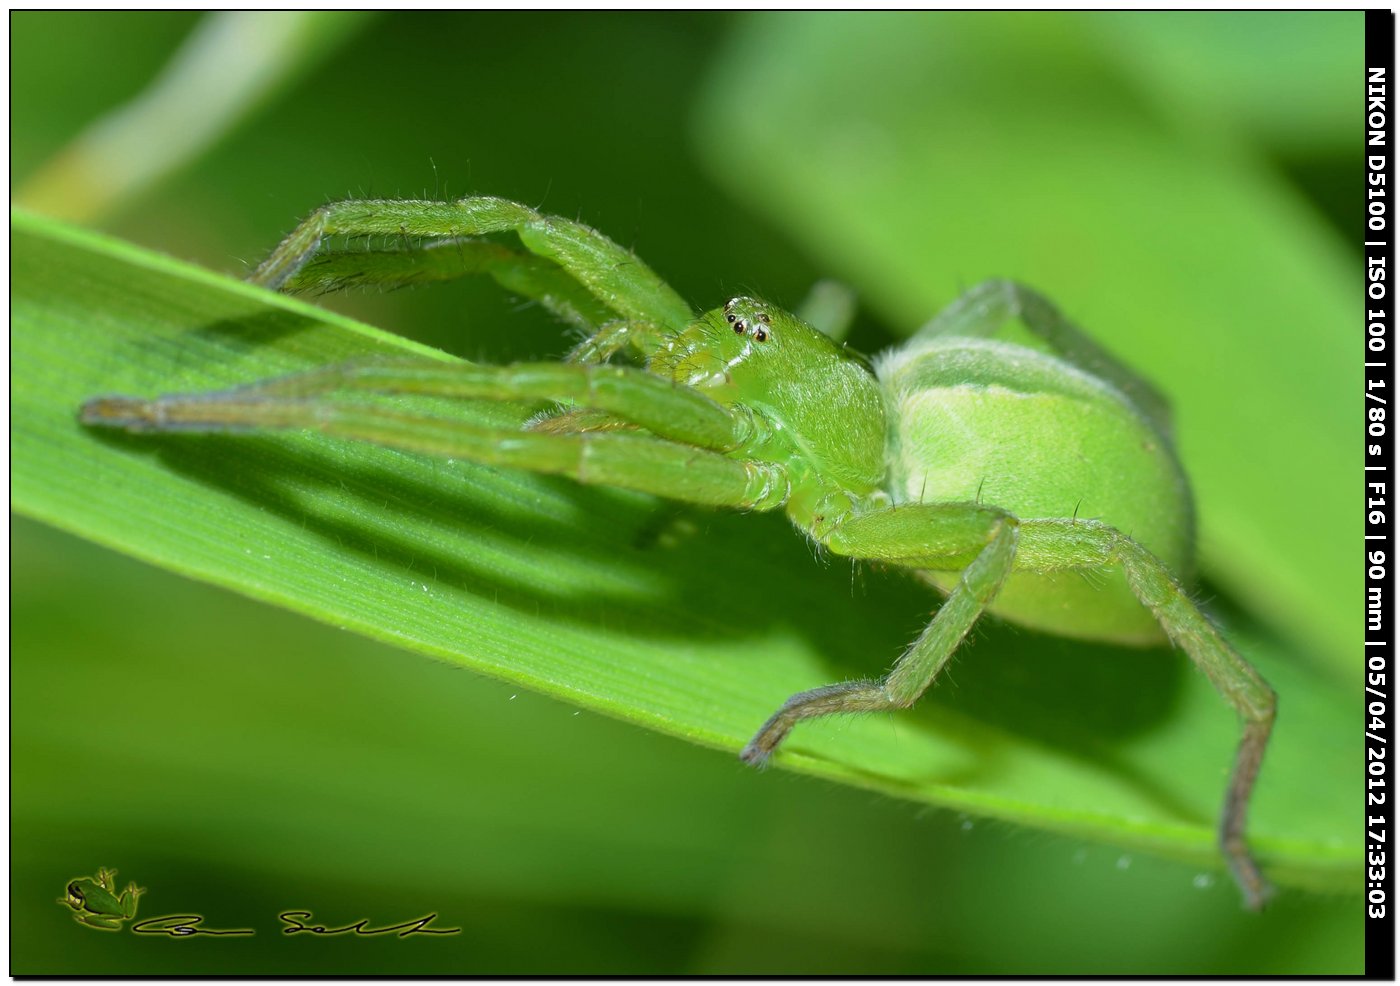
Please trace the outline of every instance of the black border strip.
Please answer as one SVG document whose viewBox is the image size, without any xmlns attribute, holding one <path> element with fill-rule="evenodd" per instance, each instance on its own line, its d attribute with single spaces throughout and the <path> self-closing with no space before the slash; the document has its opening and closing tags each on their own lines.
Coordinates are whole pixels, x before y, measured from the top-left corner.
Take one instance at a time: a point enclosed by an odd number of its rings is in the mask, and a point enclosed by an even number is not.
<svg viewBox="0 0 1400 986">
<path fill-rule="evenodd" d="M 1392 134 L 1389 91 L 1394 79 L 1394 13 L 1383 10 L 1365 11 L 1365 77 L 1363 87 L 1365 118 L 1364 329 L 1365 371 L 1364 414 L 1365 448 L 1364 482 L 1366 627 L 1365 642 L 1366 684 L 1363 705 L 1366 751 L 1363 777 L 1365 809 L 1365 875 L 1366 977 L 1394 980 L 1395 965 L 1394 836 L 1396 792 L 1389 744 L 1394 707 L 1394 596 L 1390 571 L 1395 562 L 1389 517 L 1394 494 L 1392 421 L 1392 319 L 1395 270 L 1392 261 L 1393 228 L 1396 221 Z"/>
</svg>

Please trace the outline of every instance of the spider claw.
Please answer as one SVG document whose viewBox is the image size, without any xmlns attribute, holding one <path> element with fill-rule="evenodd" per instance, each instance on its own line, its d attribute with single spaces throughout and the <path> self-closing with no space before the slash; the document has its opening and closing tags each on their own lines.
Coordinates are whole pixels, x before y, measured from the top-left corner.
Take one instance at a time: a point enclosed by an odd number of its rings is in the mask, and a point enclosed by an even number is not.
<svg viewBox="0 0 1400 986">
<path fill-rule="evenodd" d="M 135 432 L 158 429 L 162 423 L 149 401 L 122 395 L 105 395 L 88 400 L 81 406 L 78 417 L 81 424 L 124 429 Z"/>
<path fill-rule="evenodd" d="M 756 738 L 748 743 L 739 754 L 740 760 L 749 766 L 759 770 L 765 769 L 769 766 L 772 750 L 763 748 Z"/>
</svg>

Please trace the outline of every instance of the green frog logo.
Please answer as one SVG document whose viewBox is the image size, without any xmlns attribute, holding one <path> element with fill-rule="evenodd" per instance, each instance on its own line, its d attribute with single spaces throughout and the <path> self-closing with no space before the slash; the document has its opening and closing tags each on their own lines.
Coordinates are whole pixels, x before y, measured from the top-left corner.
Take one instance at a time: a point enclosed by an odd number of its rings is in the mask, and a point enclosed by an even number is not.
<svg viewBox="0 0 1400 986">
<path fill-rule="evenodd" d="M 118 896 L 115 882 L 116 870 L 100 868 L 95 877 L 75 877 L 67 883 L 66 895 L 55 902 L 68 906 L 74 913 L 74 920 L 89 927 L 109 931 L 120 931 L 125 923 L 135 917 L 139 898 L 146 891 L 131 881 Z"/>
</svg>

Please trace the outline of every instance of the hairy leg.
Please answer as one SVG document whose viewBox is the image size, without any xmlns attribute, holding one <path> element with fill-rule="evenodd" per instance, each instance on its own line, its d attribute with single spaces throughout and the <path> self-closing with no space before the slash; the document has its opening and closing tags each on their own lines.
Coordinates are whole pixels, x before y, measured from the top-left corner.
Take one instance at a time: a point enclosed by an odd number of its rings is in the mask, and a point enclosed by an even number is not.
<svg viewBox="0 0 1400 986">
<path fill-rule="evenodd" d="M 961 579 L 920 637 L 908 648 L 885 677 L 877 681 L 857 681 L 826 686 L 795 694 L 764 724 L 740 754 L 743 761 L 761 766 L 796 724 L 803 719 L 834 714 L 894 709 L 912 705 L 931 685 L 983 611 L 991 603 L 1012 567 L 1017 551 L 1018 523 L 1002 511 L 969 504 L 907 506 L 878 511 L 838 524 L 822 538 L 834 552 L 859 558 L 941 560 L 943 569 L 964 566 Z"/>
<path fill-rule="evenodd" d="M 854 321 L 857 303 L 855 293 L 846 285 L 835 280 L 825 279 L 814 283 L 794 314 L 838 344 L 845 340 Z"/>
<path fill-rule="evenodd" d="M 1276 715 L 1276 696 L 1272 689 L 1230 644 L 1193 602 L 1166 566 L 1137 542 L 1101 522 L 1058 519 L 1022 522 L 1022 553 L 1017 566 L 1040 572 L 1120 566 L 1132 591 L 1153 614 L 1174 643 L 1183 649 L 1242 719 L 1243 729 L 1227 790 L 1219 828 L 1219 845 L 1251 909 L 1260 909 L 1272 891 L 1247 849 L 1245 835 L 1247 808 Z"/>
<path fill-rule="evenodd" d="M 325 237 L 400 237 L 422 241 L 453 240 L 514 231 L 527 251 L 555 263 L 609 311 L 623 319 L 657 323 L 667 329 L 680 329 L 692 319 L 691 308 L 633 253 L 581 223 L 542 214 L 526 205 L 483 195 L 449 202 L 410 200 L 351 200 L 322 206 L 293 230 L 249 277 L 249 281 L 274 289 L 282 288 L 319 252 Z"/>
<path fill-rule="evenodd" d="M 80 414 L 84 423 L 147 431 L 196 429 L 202 425 L 244 429 L 263 426 L 263 419 L 279 421 L 288 413 L 283 404 L 333 404 L 336 392 L 360 392 L 477 399 L 570 401 L 582 408 L 600 411 L 674 441 L 716 451 L 739 449 L 758 432 L 755 418 L 746 408 L 722 406 L 704 395 L 637 368 L 623 366 L 532 363 L 496 366 L 407 357 L 386 360 L 343 363 L 218 391 L 168 395 L 151 400 L 123 397 L 100 397 L 86 403 Z M 364 411 L 373 410 L 369 405 L 357 404 Z"/>
<path fill-rule="evenodd" d="M 761 765 L 800 719 L 830 714 L 893 708 L 911 705 L 929 686 L 1012 569 L 1043 572 L 1121 568 L 1134 593 L 1241 717 L 1243 728 L 1219 823 L 1219 846 L 1251 909 L 1261 908 L 1271 891 L 1245 841 L 1247 807 L 1275 719 L 1275 693 L 1197 608 L 1166 566 L 1134 540 L 1101 522 L 1064 519 L 1018 521 L 988 506 L 933 505 L 900 506 L 838 523 L 823 539 L 834 553 L 924 568 L 954 570 L 966 566 L 959 582 L 930 625 L 883 680 L 827 686 L 792 696 L 762 728 L 740 755 L 748 762 Z"/>
<path fill-rule="evenodd" d="M 458 238 L 419 244 L 392 245 L 373 249 L 352 249 L 322 252 L 313 257 L 280 285 L 283 291 L 325 293 L 369 287 L 392 289 L 483 274 L 491 277 L 507 291 L 534 300 L 557 317 L 590 333 L 617 317 L 559 265 L 547 259 L 491 240 Z"/>
<path fill-rule="evenodd" d="M 388 370 L 388 378 L 375 379 L 376 366 L 342 366 L 225 391 L 169 396 L 148 400 L 120 396 L 97 398 L 85 404 L 80 417 L 85 424 L 137 431 L 218 432 L 301 428 L 419 453 L 568 476 L 580 482 L 617 486 L 692 503 L 748 509 L 771 509 L 785 502 L 789 484 L 784 470 L 776 464 L 730 457 L 707 449 L 634 432 L 549 433 L 482 426 L 469 421 L 408 412 L 327 393 L 368 383 L 381 392 L 526 397 L 545 391 L 555 394 L 560 381 L 583 383 L 580 394 L 593 387 L 593 400 L 647 420 L 654 414 L 657 427 L 734 446 L 733 429 L 748 425 L 702 397 L 630 368 L 567 366 L 479 367 L 425 363 Z M 662 397 L 679 402 L 663 407 L 652 399 Z"/>
</svg>

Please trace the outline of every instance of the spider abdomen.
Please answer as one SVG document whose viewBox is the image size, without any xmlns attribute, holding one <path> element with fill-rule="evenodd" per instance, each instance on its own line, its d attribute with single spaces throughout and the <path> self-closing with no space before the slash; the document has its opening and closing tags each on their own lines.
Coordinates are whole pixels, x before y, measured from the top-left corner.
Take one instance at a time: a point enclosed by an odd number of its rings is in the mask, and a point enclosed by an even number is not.
<svg viewBox="0 0 1400 986">
<path fill-rule="evenodd" d="M 878 369 L 891 403 L 889 492 L 895 503 L 977 502 L 998 507 L 1022 519 L 1056 518 L 1100 521 L 1137 540 L 1180 576 L 1189 573 L 1193 540 L 1190 492 L 1169 440 L 1114 387 L 1048 353 L 997 340 L 945 337 L 886 355 Z M 1158 623 L 1131 592 L 1119 570 L 1043 574 L 1022 563 L 1011 574 L 990 610 L 1014 622 L 1068 636 L 1143 644 L 1162 638 Z M 924 570 L 928 579 L 946 590 L 956 583 L 959 573 Z"/>
</svg>

